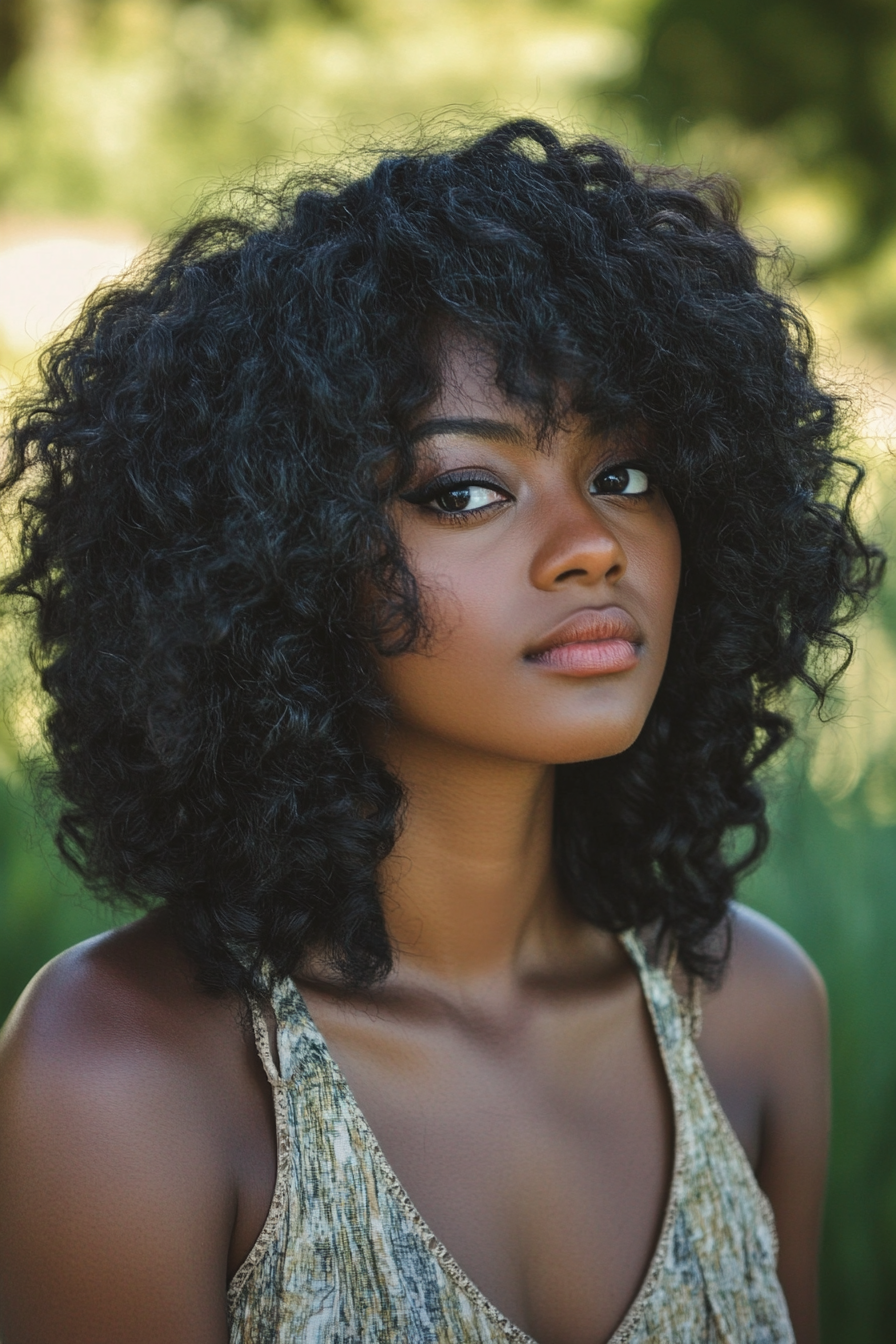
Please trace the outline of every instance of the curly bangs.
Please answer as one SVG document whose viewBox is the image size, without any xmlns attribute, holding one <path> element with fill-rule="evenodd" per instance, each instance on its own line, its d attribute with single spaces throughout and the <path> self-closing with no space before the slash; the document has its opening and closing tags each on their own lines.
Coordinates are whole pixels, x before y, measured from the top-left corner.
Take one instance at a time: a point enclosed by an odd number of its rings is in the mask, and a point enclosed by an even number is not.
<svg viewBox="0 0 896 1344">
<path fill-rule="evenodd" d="M 721 926 L 738 876 L 768 842 L 763 797 L 754 774 L 792 731 L 780 694 L 796 678 L 821 697 L 851 651 L 843 630 L 879 581 L 880 554 L 860 538 L 849 508 L 862 471 L 836 454 L 838 406 L 812 377 L 810 328 L 786 298 L 762 282 L 769 263 L 738 227 L 736 192 L 726 180 L 636 165 L 603 140 L 567 143 L 544 125 L 526 119 L 443 149 L 387 155 L 362 179 L 293 177 L 245 212 L 192 224 L 137 276 L 95 294 L 74 326 L 43 355 L 40 389 L 16 408 L 3 489 L 21 510 L 21 551 L 3 590 L 35 611 L 34 656 L 52 706 L 46 726 L 62 808 L 57 838 L 64 855 L 99 893 L 149 906 L 164 902 L 206 988 L 248 990 L 264 957 L 288 975 L 313 948 L 355 986 L 377 980 L 392 964 L 376 876 L 401 824 L 401 786 L 363 744 L 364 725 L 390 712 L 375 678 L 372 646 L 394 654 L 423 637 L 416 591 L 384 506 L 409 471 L 408 424 L 436 392 L 430 333 L 450 322 L 494 352 L 501 388 L 549 413 L 560 380 L 599 428 L 645 431 L 683 540 L 683 580 L 667 672 L 643 733 L 621 756 L 559 768 L 555 825 L 557 866 L 569 899 L 586 918 L 609 930 L 657 925 L 691 974 L 712 974 L 711 934 Z"/>
</svg>

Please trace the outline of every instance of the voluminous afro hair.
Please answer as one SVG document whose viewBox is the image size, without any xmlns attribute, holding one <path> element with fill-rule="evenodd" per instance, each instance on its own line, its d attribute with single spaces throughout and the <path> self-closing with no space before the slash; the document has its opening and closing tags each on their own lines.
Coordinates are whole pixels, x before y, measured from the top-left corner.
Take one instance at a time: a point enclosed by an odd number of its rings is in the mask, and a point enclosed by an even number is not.
<svg viewBox="0 0 896 1344">
<path fill-rule="evenodd" d="M 190 225 L 139 278 L 102 290 L 43 358 L 41 389 L 17 408 L 4 487 L 20 503 L 21 557 L 4 590 L 36 606 L 35 657 L 52 704 L 47 729 L 63 806 L 58 836 L 63 853 L 101 893 L 166 905 L 208 988 L 247 989 L 262 956 L 285 975 L 312 949 L 325 952 L 351 984 L 368 983 L 389 970 L 391 953 L 377 890 L 377 868 L 392 846 L 403 806 L 400 785 L 363 746 L 363 725 L 388 711 L 374 676 L 371 641 L 388 655 L 424 637 L 414 584 L 383 506 L 409 473 L 408 424 L 436 390 L 431 333 L 447 323 L 494 353 L 502 388 L 549 415 L 560 383 L 602 431 L 638 427 L 682 530 L 684 574 L 667 672 L 643 733 L 618 757 L 559 768 L 555 828 L 558 871 L 570 900 L 592 922 L 612 930 L 658 923 L 691 973 L 710 972 L 709 937 L 723 922 L 737 876 L 767 843 L 763 798 L 753 775 L 791 732 L 779 696 L 795 678 L 821 696 L 851 649 L 842 629 L 878 582 L 879 555 L 860 538 L 849 509 L 861 471 L 835 454 L 838 405 L 813 380 L 809 326 L 786 298 L 761 283 L 768 261 L 738 228 L 736 194 L 726 181 L 631 165 L 618 149 L 597 139 L 569 145 L 537 121 L 518 121 L 445 149 L 387 155 L 360 180 L 294 178 L 241 211 Z M 751 839 L 734 855 L 729 836 L 741 827 Z"/>
</svg>

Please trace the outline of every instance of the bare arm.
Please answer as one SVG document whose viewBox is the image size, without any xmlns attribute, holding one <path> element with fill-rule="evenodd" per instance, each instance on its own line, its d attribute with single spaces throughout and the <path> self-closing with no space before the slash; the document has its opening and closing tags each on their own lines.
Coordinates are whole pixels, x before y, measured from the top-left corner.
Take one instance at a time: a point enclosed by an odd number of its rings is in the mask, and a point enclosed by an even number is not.
<svg viewBox="0 0 896 1344">
<path fill-rule="evenodd" d="M 226 1344 L 225 1298 L 228 1260 L 241 1209 L 240 1129 L 245 1113 L 229 1079 L 221 1089 L 216 1080 L 227 1050 L 243 1050 L 233 1013 L 198 994 L 164 951 L 147 975 L 143 967 L 153 961 L 153 946 L 127 947 L 127 935 L 117 943 L 88 945 L 50 964 L 24 997 L 0 1040 L 0 1336 L 5 1344 Z M 256 1230 L 264 1209 L 249 1217 Z"/>
<path fill-rule="evenodd" d="M 798 1344 L 817 1344 L 819 1337 L 817 1301 L 819 1251 L 829 1135 L 829 1076 L 827 1001 L 823 983 L 816 968 L 798 945 L 772 922 L 742 907 L 736 907 L 731 963 L 720 988 L 704 997 L 704 1029 L 698 1045 L 709 1075 L 756 1169 L 758 1179 L 774 1209 L 780 1245 L 778 1272 L 788 1304 Z"/>
</svg>

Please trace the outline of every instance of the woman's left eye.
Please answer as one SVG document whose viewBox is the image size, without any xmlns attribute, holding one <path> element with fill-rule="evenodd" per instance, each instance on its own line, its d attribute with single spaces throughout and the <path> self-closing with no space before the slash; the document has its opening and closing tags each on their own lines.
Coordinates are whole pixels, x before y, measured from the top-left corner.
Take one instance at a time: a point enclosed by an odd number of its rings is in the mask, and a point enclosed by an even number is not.
<svg viewBox="0 0 896 1344">
<path fill-rule="evenodd" d="M 589 492 L 595 495 L 604 494 L 635 496 L 647 495 L 651 487 L 650 479 L 645 471 L 639 467 L 619 465 L 608 468 L 600 472 L 591 483 Z"/>
</svg>

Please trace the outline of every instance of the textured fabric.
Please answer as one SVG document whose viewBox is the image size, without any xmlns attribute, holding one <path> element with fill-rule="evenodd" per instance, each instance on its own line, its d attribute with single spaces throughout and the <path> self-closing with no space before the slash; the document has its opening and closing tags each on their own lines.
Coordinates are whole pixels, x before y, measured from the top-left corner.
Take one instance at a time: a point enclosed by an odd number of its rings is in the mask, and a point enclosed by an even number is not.
<svg viewBox="0 0 896 1344">
<path fill-rule="evenodd" d="M 475 1344 L 534 1343 L 485 1299 L 422 1220 L 390 1168 L 292 981 L 272 982 L 272 1004 L 277 1023 L 279 1069 L 273 1064 L 262 1014 L 254 1010 L 258 1048 L 274 1090 L 279 1145 L 278 1176 L 270 1214 L 257 1243 L 231 1283 L 229 1294 L 230 1344 Z M 656 1032 L 673 1100 L 676 1132 L 673 1174 L 663 1227 L 646 1279 L 610 1344 L 640 1344 L 657 1340 L 696 1344 L 783 1344 L 794 1340 L 776 1270 L 777 1243 L 771 1209 L 707 1079 L 693 1041 L 694 1015 L 679 999 L 667 975 L 648 964 L 640 940 L 628 933 L 622 940 L 637 967 Z"/>
</svg>

